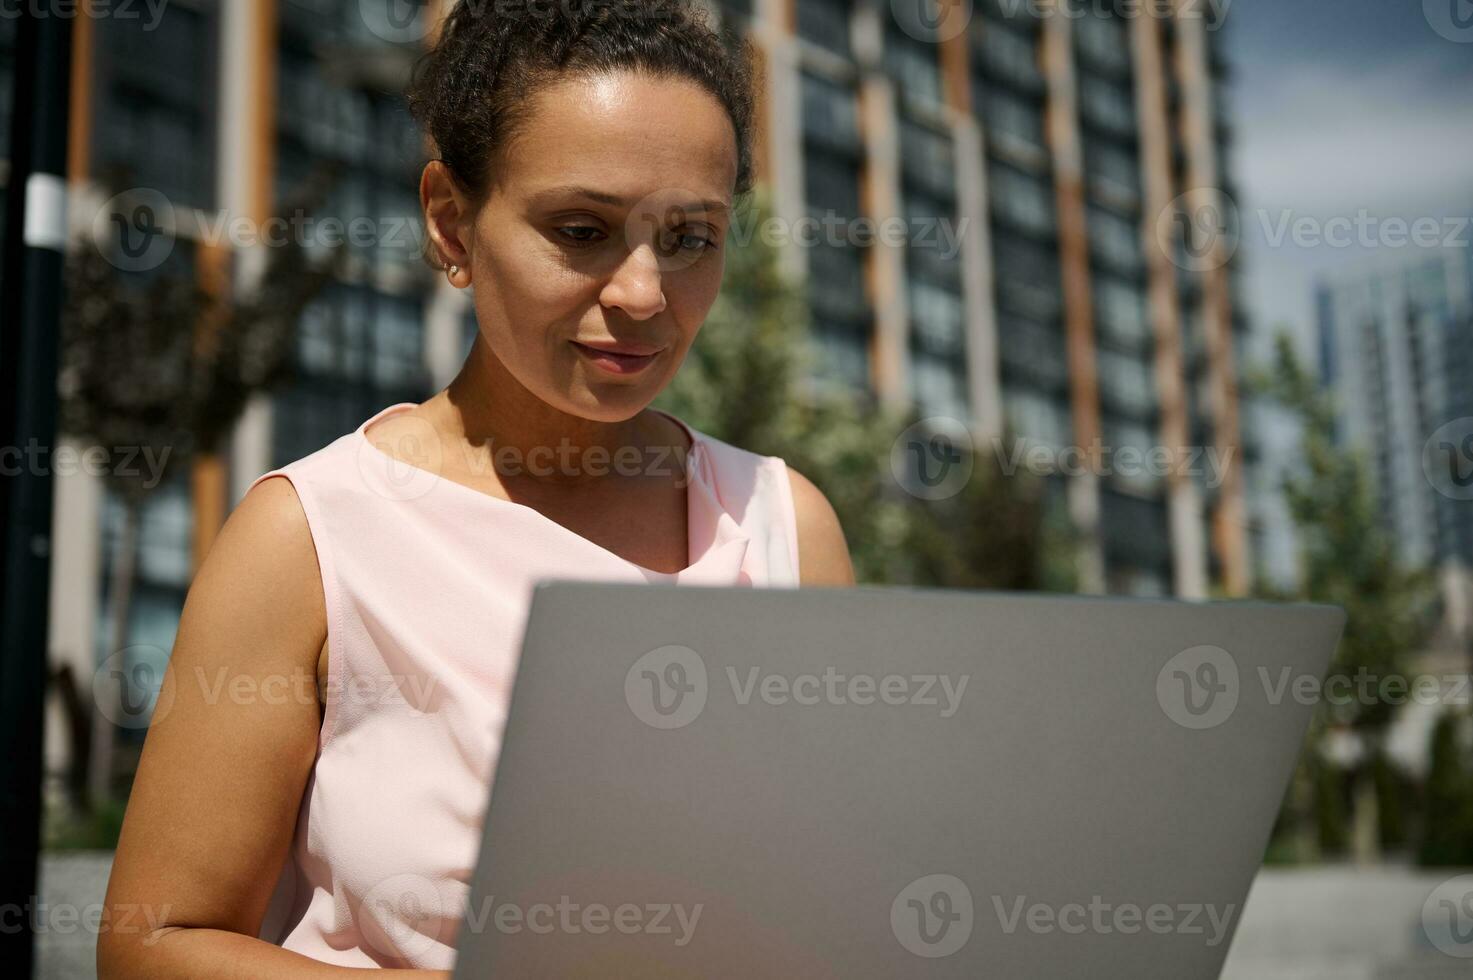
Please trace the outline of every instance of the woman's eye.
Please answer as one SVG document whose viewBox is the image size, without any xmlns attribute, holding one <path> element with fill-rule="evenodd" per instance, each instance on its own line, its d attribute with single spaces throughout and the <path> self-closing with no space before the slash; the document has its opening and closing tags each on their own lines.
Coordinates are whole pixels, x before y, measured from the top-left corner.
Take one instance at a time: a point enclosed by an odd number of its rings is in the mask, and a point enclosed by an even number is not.
<svg viewBox="0 0 1473 980">
<path fill-rule="evenodd" d="M 693 233 L 676 233 L 665 238 L 664 247 L 668 253 L 676 250 L 687 251 L 703 251 L 716 248 L 717 244 L 715 240 L 705 235 Z"/>
<path fill-rule="evenodd" d="M 599 240 L 602 235 L 602 230 L 594 226 L 578 225 L 560 226 L 556 231 L 572 242 L 578 244 L 590 244 Z"/>
</svg>

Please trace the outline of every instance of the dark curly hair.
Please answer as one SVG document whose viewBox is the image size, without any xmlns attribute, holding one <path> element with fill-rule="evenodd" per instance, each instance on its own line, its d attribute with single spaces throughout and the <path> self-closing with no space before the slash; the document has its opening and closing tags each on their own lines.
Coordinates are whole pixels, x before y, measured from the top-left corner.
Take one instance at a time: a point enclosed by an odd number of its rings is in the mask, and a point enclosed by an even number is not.
<svg viewBox="0 0 1473 980">
<path fill-rule="evenodd" d="M 734 127 L 738 151 L 736 193 L 745 193 L 752 186 L 751 127 L 753 112 L 753 60 L 749 43 L 729 33 L 719 34 L 708 24 L 704 10 L 685 0 L 458 0 L 432 49 L 419 61 L 407 93 L 411 111 L 458 183 L 479 203 L 490 187 L 497 151 L 506 146 L 537 88 L 560 77 L 630 70 L 693 81 L 712 95 L 723 105 Z"/>
</svg>

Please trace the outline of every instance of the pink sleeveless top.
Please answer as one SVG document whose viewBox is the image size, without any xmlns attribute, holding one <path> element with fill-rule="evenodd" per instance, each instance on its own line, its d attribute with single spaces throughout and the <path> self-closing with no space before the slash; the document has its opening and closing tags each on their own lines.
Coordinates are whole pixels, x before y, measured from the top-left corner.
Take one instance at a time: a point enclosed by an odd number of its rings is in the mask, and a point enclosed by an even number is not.
<svg viewBox="0 0 1473 980">
<path fill-rule="evenodd" d="M 304 793 L 290 850 L 258 937 L 316 959 L 345 966 L 450 969 L 477 852 L 532 588 L 542 578 L 785 588 L 798 586 L 796 521 L 786 467 L 781 458 L 761 456 L 698 433 L 670 415 L 693 439 L 687 462 L 689 566 L 678 573 L 659 573 L 625 560 L 524 505 L 496 498 L 395 459 L 369 442 L 364 430 L 380 418 L 415 406 L 408 402 L 391 405 L 315 453 L 259 477 L 286 475 L 300 498 L 317 552 L 328 622 L 328 679 L 317 756 Z"/>
</svg>

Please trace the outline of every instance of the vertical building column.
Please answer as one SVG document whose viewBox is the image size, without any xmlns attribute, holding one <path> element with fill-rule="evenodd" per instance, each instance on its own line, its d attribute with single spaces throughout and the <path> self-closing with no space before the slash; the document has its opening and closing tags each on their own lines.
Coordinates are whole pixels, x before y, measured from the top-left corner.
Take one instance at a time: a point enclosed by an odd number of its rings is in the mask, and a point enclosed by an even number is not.
<svg viewBox="0 0 1473 980">
<path fill-rule="evenodd" d="M 274 196 L 278 18 L 277 0 L 221 0 L 221 46 L 218 193 L 221 208 L 233 217 L 243 216 L 259 223 L 269 218 Z M 259 393 L 251 397 L 229 441 L 229 496 L 220 495 L 221 502 L 237 503 L 251 482 L 271 465 L 272 406 L 269 396 Z M 259 244 L 234 258 L 234 277 L 225 287 L 239 291 L 251 288 L 265 269 L 264 245 Z M 197 510 L 197 527 L 218 530 L 219 521 Z M 196 548 L 208 545 L 197 537 Z"/>
<path fill-rule="evenodd" d="M 49 671 L 67 670 L 85 705 L 91 703 L 90 690 L 96 665 L 95 654 L 100 558 L 101 521 L 104 492 L 101 477 L 82 467 L 54 474 L 47 650 Z M 99 204 L 86 186 L 91 170 L 90 152 L 93 121 L 95 24 L 89 3 L 73 23 L 68 116 L 67 172 L 70 235 L 89 234 L 87 225 Z M 48 803 L 59 800 L 59 780 L 72 762 L 69 735 L 72 721 L 62 700 L 52 689 L 45 707 L 43 771 L 43 792 Z M 87 445 L 62 435 L 58 440 L 58 451 L 80 459 Z"/>
<path fill-rule="evenodd" d="M 1244 596 L 1252 585 L 1247 543 L 1239 419 L 1239 398 L 1235 362 L 1227 245 L 1221 234 L 1213 236 L 1203 278 L 1203 319 L 1208 359 L 1215 447 L 1224 463 L 1223 480 L 1212 522 L 1214 544 L 1221 563 L 1224 589 L 1231 596 Z M 1201 9 L 1189 0 L 1175 0 L 1177 72 L 1182 94 L 1181 127 L 1187 162 L 1188 208 L 1194 214 L 1228 215 L 1229 204 L 1225 201 L 1220 182 L 1205 23 Z"/>
<path fill-rule="evenodd" d="M 1160 441 L 1173 455 L 1173 464 L 1167 475 L 1167 497 L 1175 593 L 1180 598 L 1203 599 L 1208 595 L 1208 574 L 1201 494 L 1195 480 L 1184 470 L 1190 433 L 1176 276 L 1172 260 L 1158 242 L 1153 230 L 1161 215 L 1172 205 L 1173 192 L 1171 146 L 1160 23 L 1155 16 L 1138 16 L 1131 21 L 1132 43 L 1136 66 L 1136 86 L 1140 141 L 1140 158 L 1144 195 L 1143 250 L 1147 264 L 1149 306 L 1154 338 L 1154 375 L 1159 398 Z"/>
<path fill-rule="evenodd" d="M 860 72 L 859 117 L 865 160 L 861 181 L 861 201 L 864 212 L 878 223 L 903 217 L 900 187 L 901 165 L 895 88 L 883 67 L 884 22 L 880 8 L 874 3 L 863 3 L 856 11 L 854 47 Z M 869 249 L 868 280 L 875 317 L 875 331 L 872 339 L 871 370 L 874 389 L 881 401 L 898 409 L 909 405 L 908 301 L 906 296 L 905 244 L 886 243 L 883 236 Z"/>
<path fill-rule="evenodd" d="M 974 115 L 971 96 L 969 33 L 964 31 L 941 42 L 940 55 L 955 150 L 962 287 L 965 322 L 968 387 L 974 433 L 980 442 L 1002 436 L 1003 426 L 993 259 L 989 219 L 985 133 Z"/>
<path fill-rule="evenodd" d="M 1056 8 L 1063 0 L 1046 3 L 1043 19 L 1043 54 L 1047 84 L 1047 137 L 1053 158 L 1058 219 L 1059 250 L 1074 441 L 1086 460 L 1083 473 L 1070 479 L 1067 491 L 1069 510 L 1079 538 L 1076 560 L 1080 591 L 1099 594 L 1105 591 L 1105 560 L 1100 525 L 1100 466 L 1101 430 L 1084 184 L 1082 140 L 1079 128 L 1071 17 Z"/>
<path fill-rule="evenodd" d="M 790 229 L 806 210 L 802 141 L 802 114 L 799 48 L 796 39 L 796 0 L 755 0 L 751 37 L 764 61 L 765 85 L 759 95 L 758 124 L 754 148 L 757 176 L 770 188 L 772 214 Z M 792 282 L 803 282 L 808 272 L 808 255 L 791 241 L 777 253 L 780 268 Z"/>
<path fill-rule="evenodd" d="M 93 115 L 95 48 L 95 20 L 91 0 L 84 0 L 73 26 L 68 119 L 68 146 L 67 173 L 68 183 L 74 188 L 90 177 Z"/>
</svg>

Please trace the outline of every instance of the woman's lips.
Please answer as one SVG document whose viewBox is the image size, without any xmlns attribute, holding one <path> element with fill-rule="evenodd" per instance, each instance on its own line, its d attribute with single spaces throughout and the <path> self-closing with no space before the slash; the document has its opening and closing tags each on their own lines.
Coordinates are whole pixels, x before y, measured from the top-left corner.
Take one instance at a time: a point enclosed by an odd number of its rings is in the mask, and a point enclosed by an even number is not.
<svg viewBox="0 0 1473 980">
<path fill-rule="evenodd" d="M 664 348 L 657 348 L 646 345 L 620 345 L 596 346 L 575 341 L 569 341 L 588 361 L 606 372 L 619 375 L 629 375 L 643 370 L 653 362 Z"/>
</svg>

